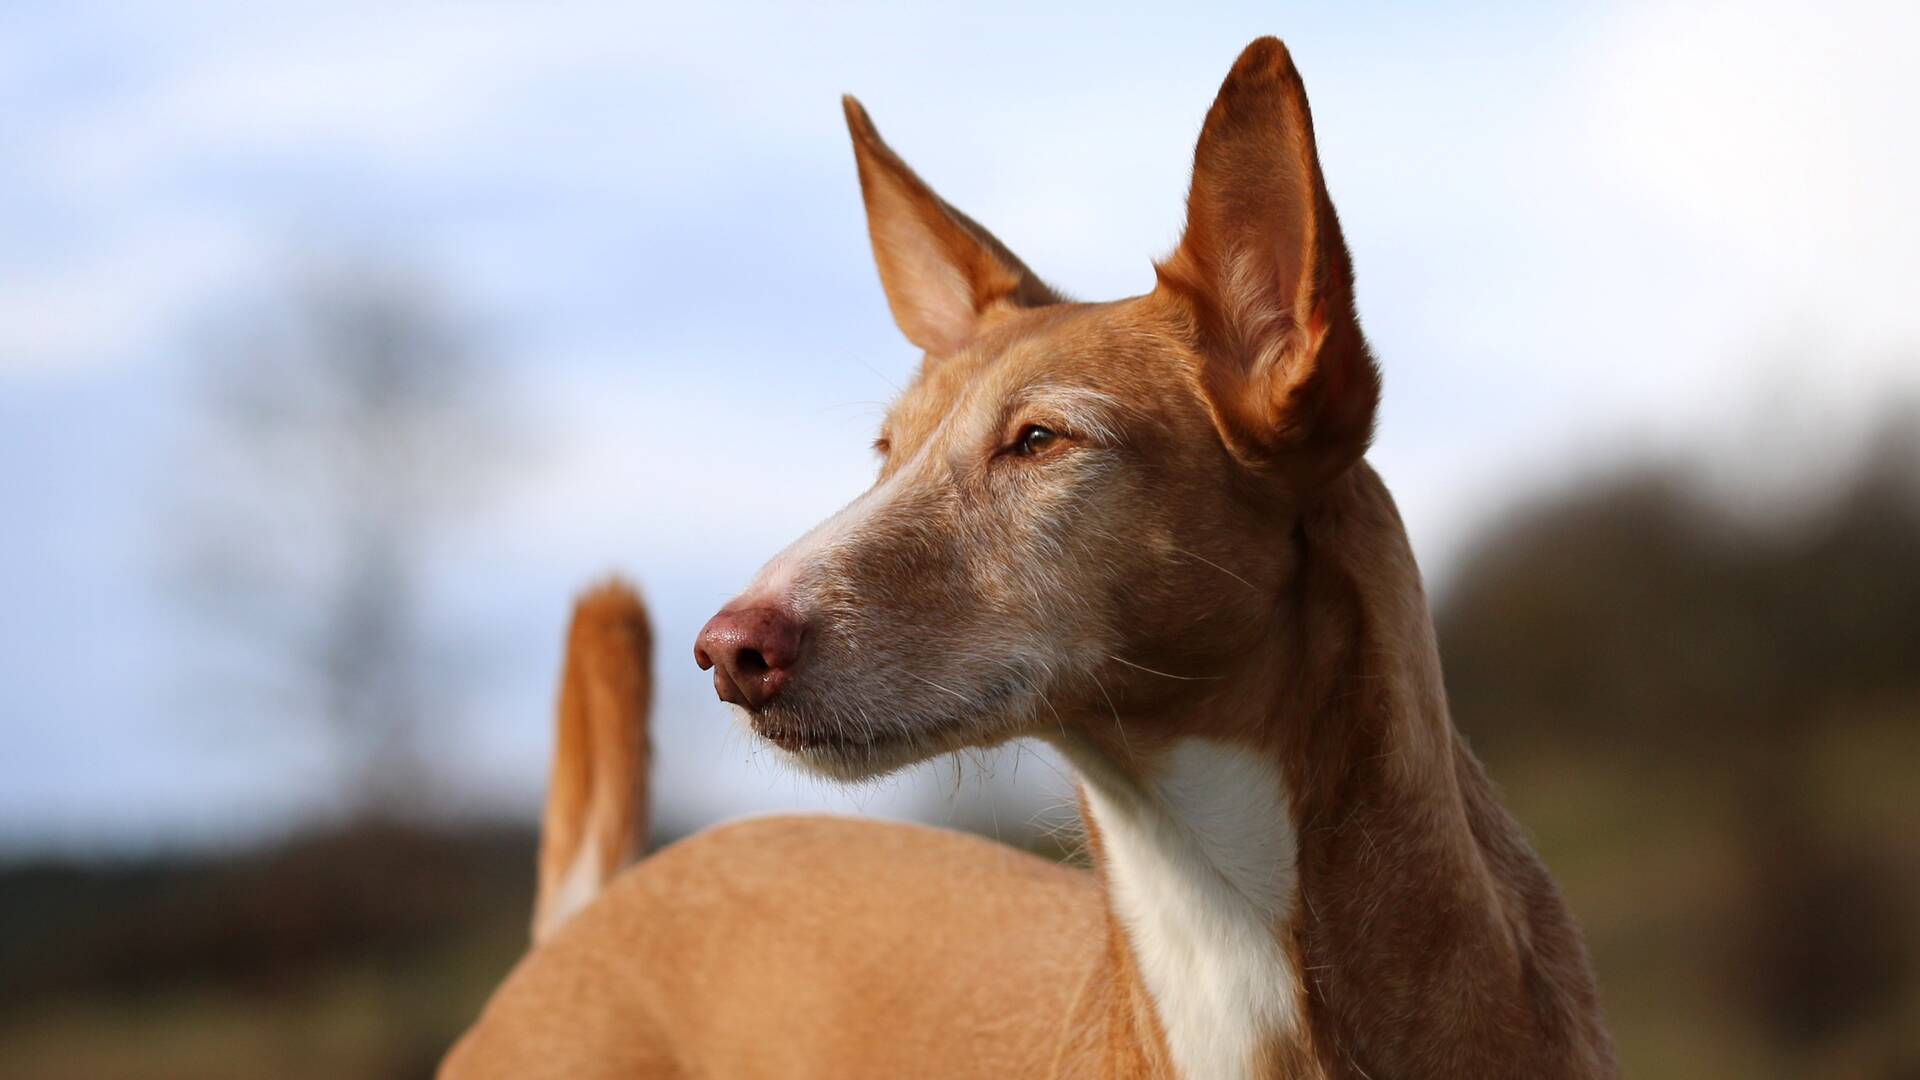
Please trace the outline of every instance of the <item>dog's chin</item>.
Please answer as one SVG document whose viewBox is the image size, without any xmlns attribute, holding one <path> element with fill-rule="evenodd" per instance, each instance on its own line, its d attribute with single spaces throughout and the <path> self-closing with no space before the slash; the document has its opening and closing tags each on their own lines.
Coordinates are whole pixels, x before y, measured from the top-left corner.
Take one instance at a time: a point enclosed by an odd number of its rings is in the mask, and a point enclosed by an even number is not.
<svg viewBox="0 0 1920 1080">
<path fill-rule="evenodd" d="M 844 784 L 874 780 L 973 742 L 958 736 L 955 724 L 939 723 L 850 732 L 831 722 L 822 722 L 793 709 L 771 708 L 755 713 L 734 705 L 730 709 L 757 740 L 774 748 L 782 758 L 809 774 Z"/>
<path fill-rule="evenodd" d="M 920 741 L 904 731 L 852 734 L 833 724 L 818 721 L 790 709 L 776 708 L 753 712 L 736 705 L 729 708 L 757 741 L 773 748 L 781 758 L 808 773 L 838 782 L 855 782 L 878 778 L 932 754 L 919 749 Z"/>
<path fill-rule="evenodd" d="M 836 748 L 811 747 L 794 750 L 774 744 L 781 757 L 806 773 L 841 784 L 856 784 L 885 777 L 933 755 L 911 753 L 883 748 L 863 748 L 853 751 Z"/>
</svg>

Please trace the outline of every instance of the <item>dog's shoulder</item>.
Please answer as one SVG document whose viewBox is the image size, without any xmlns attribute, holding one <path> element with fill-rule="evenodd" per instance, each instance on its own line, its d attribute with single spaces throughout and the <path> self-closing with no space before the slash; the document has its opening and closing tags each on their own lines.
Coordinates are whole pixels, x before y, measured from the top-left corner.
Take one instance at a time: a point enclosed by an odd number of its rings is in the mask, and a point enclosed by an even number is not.
<svg viewBox="0 0 1920 1080">
<path fill-rule="evenodd" d="M 1094 876 L 975 836 L 923 826 L 821 816 L 753 818 L 719 826 L 669 845 L 625 871 L 596 899 L 522 960 L 449 1061 L 447 1076 L 554 1076 L 552 1061 L 659 1076 L 695 1063 L 710 1076 L 811 1076 L 799 1063 L 862 1060 L 865 1075 L 905 1075 L 912 1061 L 947 1060 L 963 1075 L 1032 1074 L 1051 1058 L 1071 997 L 1103 954 L 1104 906 Z M 823 1017 L 888 1017 L 889 1038 L 871 1046 L 858 1026 L 824 1024 Z M 706 1028 L 759 1031 L 749 1044 Z M 654 1060 L 664 1046 L 699 1060 Z M 994 977 L 955 979 L 957 970 L 992 972 Z"/>
<path fill-rule="evenodd" d="M 963 895 L 976 904 L 998 896 L 1006 905 L 1098 903 L 1097 882 L 1090 874 L 974 835 L 925 825 L 823 815 L 776 815 L 747 818 L 712 827 L 665 847 L 625 872 L 609 889 L 606 906 L 649 905 L 674 898 L 717 902 L 771 900 L 810 894 L 817 902 L 891 905 L 888 900 Z"/>
</svg>

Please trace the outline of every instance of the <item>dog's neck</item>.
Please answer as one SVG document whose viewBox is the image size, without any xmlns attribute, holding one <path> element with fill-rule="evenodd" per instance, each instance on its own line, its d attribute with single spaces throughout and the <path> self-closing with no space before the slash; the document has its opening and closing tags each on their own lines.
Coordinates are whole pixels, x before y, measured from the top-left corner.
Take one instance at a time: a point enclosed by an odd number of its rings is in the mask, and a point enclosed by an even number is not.
<svg viewBox="0 0 1920 1080">
<path fill-rule="evenodd" d="M 1081 773 L 1085 812 L 1107 886 L 1117 970 L 1109 1023 L 1139 1043 L 1157 1043 L 1179 1075 L 1193 1077 L 1441 1075 L 1600 1074 L 1608 1067 L 1604 1033 L 1578 1019 L 1592 999 L 1580 946 L 1548 879 L 1452 730 L 1425 596 L 1399 518 L 1378 478 L 1363 463 L 1302 522 L 1304 569 L 1277 608 L 1268 646 L 1235 685 L 1195 707 L 1191 737 L 1173 736 L 1140 753 L 1100 737 L 1067 740 L 1065 750 Z"/>
<path fill-rule="evenodd" d="M 1115 1001 L 1123 1026 L 1142 1031 L 1159 1030 L 1167 1054 L 1182 1076 L 1236 1079 L 1257 1075 L 1251 1069 L 1269 1042 L 1298 1035 L 1302 1013 L 1293 957 L 1280 930 L 1290 924 L 1297 902 L 1296 841 L 1285 783 L 1276 764 L 1223 743 L 1196 738 L 1180 740 L 1150 761 L 1122 764 L 1088 743 L 1068 749 L 1081 774 L 1084 812 L 1099 851 L 1110 903 L 1111 934 L 1125 976 L 1143 991 Z"/>
</svg>

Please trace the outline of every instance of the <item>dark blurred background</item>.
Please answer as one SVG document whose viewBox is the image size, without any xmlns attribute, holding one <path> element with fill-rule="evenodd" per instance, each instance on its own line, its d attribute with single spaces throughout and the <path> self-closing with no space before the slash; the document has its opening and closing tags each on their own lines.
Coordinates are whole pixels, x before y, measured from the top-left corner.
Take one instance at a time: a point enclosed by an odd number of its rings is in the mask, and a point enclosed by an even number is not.
<svg viewBox="0 0 1920 1080">
<path fill-rule="evenodd" d="M 1028 746 L 850 793 L 787 775 L 733 730 L 685 651 L 696 628 L 770 554 L 865 486 L 871 428 L 912 365 L 875 284 L 835 94 L 859 92 L 897 150 L 1065 290 L 1093 298 L 1139 292 L 1178 231 L 1190 143 L 1225 66 L 1258 33 L 1286 36 L 1309 82 L 1326 166 L 1361 273 L 1362 310 L 1388 378 L 1376 463 L 1396 492 L 1429 577 L 1456 716 L 1535 838 L 1586 928 L 1623 1058 L 1636 1077 L 1920 1077 L 1920 345 L 1917 79 L 1903 53 L 1920 25 L 1911 5 L 1560 5 L 1447 12 L 1230 7 L 1160 21 L 1093 10 L 1044 18 L 899 5 L 803 9 L 7 5 L 0 18 L 0 317 L 0 1075 L 28 1077 L 422 1077 L 523 949 L 560 635 L 571 595 L 608 570 L 631 574 L 649 595 L 658 638 L 656 840 L 745 812 L 790 807 L 913 817 L 1056 853 L 1067 787 L 1058 763 Z"/>
</svg>

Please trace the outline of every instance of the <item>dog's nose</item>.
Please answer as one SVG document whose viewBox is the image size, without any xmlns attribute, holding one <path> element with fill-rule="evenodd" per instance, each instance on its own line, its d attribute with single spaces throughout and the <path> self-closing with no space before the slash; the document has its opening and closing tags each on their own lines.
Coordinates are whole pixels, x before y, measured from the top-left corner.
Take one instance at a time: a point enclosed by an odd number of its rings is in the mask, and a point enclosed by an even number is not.
<svg viewBox="0 0 1920 1080">
<path fill-rule="evenodd" d="M 738 609 L 726 608 L 713 616 L 698 635 L 694 649 L 696 662 L 702 670 L 712 669 L 717 695 L 724 701 L 758 710 L 778 696 L 799 662 L 804 626 L 797 618 L 774 606 L 756 606 Z"/>
</svg>

